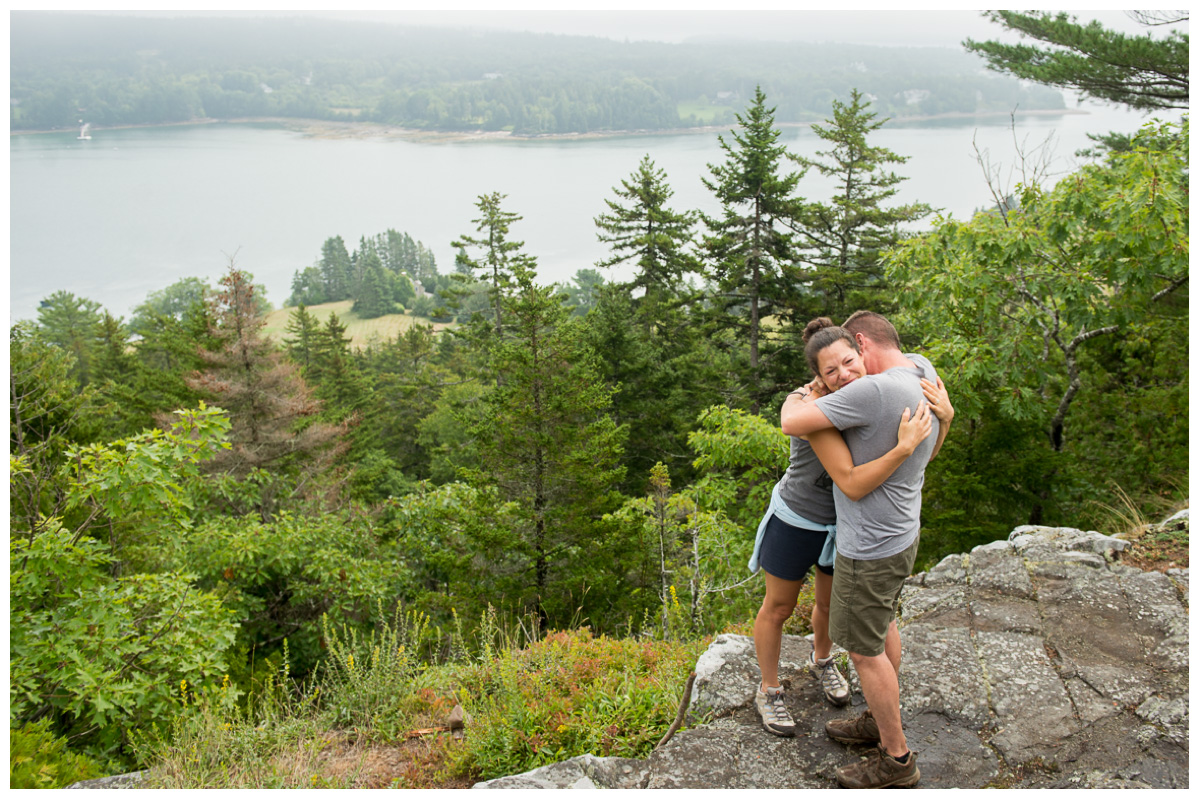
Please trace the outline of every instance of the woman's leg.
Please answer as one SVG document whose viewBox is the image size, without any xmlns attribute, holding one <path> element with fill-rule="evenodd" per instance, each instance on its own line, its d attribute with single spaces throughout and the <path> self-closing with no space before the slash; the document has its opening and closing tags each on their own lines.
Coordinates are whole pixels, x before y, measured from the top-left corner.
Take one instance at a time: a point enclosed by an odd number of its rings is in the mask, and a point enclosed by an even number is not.
<svg viewBox="0 0 1200 800">
<path fill-rule="evenodd" d="M 762 677 L 762 688 L 779 687 L 778 671 L 783 625 L 794 610 L 803 581 L 786 581 L 765 572 L 766 593 L 754 624 L 754 638 L 756 653 Z M 826 640 L 828 641 L 826 620 Z"/>
<path fill-rule="evenodd" d="M 814 635 L 813 640 L 815 658 L 820 659 L 826 658 L 830 655 L 832 643 L 829 634 L 829 611 L 833 577 L 824 573 L 819 568 L 814 570 L 815 574 L 814 591 L 814 603 L 811 620 Z"/>
</svg>

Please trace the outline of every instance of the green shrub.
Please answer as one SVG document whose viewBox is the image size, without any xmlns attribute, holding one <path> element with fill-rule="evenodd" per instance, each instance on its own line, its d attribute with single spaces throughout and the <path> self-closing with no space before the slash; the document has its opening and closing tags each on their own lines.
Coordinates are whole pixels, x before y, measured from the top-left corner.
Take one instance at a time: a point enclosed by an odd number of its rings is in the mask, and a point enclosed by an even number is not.
<svg viewBox="0 0 1200 800">
<path fill-rule="evenodd" d="M 99 762 L 85 755 L 73 752 L 67 748 L 65 738 L 55 738 L 50 731 L 50 721 L 48 718 L 10 730 L 10 789 L 42 789 L 63 788 L 79 781 L 103 777 L 106 773 L 106 767 Z"/>
<path fill-rule="evenodd" d="M 473 718 L 463 749 L 454 755 L 459 770 L 488 778 L 517 773 L 589 752 L 601 756 L 646 757 L 674 720 L 689 672 L 706 641 L 685 643 L 594 637 L 586 627 L 580 630 L 552 632 L 542 640 L 522 650 L 504 650 L 463 675 L 462 692 L 466 708 Z"/>
</svg>

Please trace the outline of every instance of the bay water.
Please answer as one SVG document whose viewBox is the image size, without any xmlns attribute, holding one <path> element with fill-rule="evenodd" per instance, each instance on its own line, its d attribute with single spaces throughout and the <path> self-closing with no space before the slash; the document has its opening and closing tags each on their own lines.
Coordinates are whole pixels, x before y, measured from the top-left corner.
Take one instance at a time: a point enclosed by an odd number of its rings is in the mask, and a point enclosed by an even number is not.
<svg viewBox="0 0 1200 800">
<path fill-rule="evenodd" d="M 493 139 L 430 141 L 371 138 L 316 138 L 267 124 L 211 124 L 93 131 L 91 140 L 77 140 L 77 131 L 10 135 L 10 321 L 35 318 L 39 301 L 59 289 L 99 302 L 116 316 L 125 316 L 150 293 L 189 275 L 216 281 L 231 262 L 253 274 L 277 308 L 288 297 L 293 272 L 316 262 L 324 239 L 340 234 L 352 251 L 360 239 L 392 228 L 410 233 L 434 252 L 440 272 L 453 271 L 455 237 L 474 231 L 477 196 L 496 191 L 507 195 L 502 208 L 524 216 L 510 231 L 538 261 L 540 280 L 565 282 L 608 254 L 592 222 L 646 153 L 664 170 L 675 193 L 669 206 L 715 213 L 719 206 L 700 180 L 725 158 L 716 132 L 534 140 Z M 1026 153 L 1027 170 L 1048 154 L 1042 149 L 1049 138 L 1051 175 L 1060 177 L 1080 165 L 1073 152 L 1088 145 L 1087 132 L 1134 131 L 1147 115 L 1101 105 L 1084 105 L 1086 113 L 930 120 L 887 124 L 869 140 L 910 159 L 893 170 L 905 177 L 896 202 L 924 202 L 961 220 L 992 201 L 976 151 L 986 153 L 994 180 L 1009 190 L 1023 179 L 1018 149 Z M 828 146 L 808 127 L 786 127 L 780 140 L 791 152 L 811 157 Z M 835 187 L 813 171 L 800 182 L 799 193 L 810 199 L 828 199 Z M 608 271 L 609 279 L 626 279 L 629 268 Z"/>
</svg>

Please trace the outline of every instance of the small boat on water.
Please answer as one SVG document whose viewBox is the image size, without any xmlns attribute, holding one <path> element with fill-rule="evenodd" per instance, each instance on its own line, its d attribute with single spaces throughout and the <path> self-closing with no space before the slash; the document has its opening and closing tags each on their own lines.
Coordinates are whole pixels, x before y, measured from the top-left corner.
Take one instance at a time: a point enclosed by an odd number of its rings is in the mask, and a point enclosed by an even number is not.
<svg viewBox="0 0 1200 800">
<path fill-rule="evenodd" d="M 89 133 L 90 127 L 90 123 L 84 123 L 81 127 L 79 137 L 78 135 L 77 140 L 89 140 L 92 138 Z"/>
</svg>

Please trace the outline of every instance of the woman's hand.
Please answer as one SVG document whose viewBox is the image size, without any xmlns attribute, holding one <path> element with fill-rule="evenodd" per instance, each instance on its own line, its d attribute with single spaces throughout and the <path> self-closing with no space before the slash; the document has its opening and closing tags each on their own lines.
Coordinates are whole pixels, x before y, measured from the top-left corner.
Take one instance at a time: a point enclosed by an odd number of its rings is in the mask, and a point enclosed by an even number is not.
<svg viewBox="0 0 1200 800">
<path fill-rule="evenodd" d="M 898 446 L 910 456 L 917 447 L 932 432 L 932 418 L 930 414 L 930 406 L 924 402 L 920 402 L 916 415 L 910 415 L 910 409 L 906 408 L 903 413 L 898 431 Z"/>
<path fill-rule="evenodd" d="M 813 380 L 798 389 L 796 393 L 800 394 L 801 402 L 810 403 L 821 397 L 831 394 L 820 378 L 814 378 Z"/>
<path fill-rule="evenodd" d="M 948 425 L 953 418 L 955 413 L 950 401 L 943 382 L 939 376 L 936 383 L 924 378 L 921 379 L 921 387 L 933 413 L 943 425 Z"/>
</svg>

